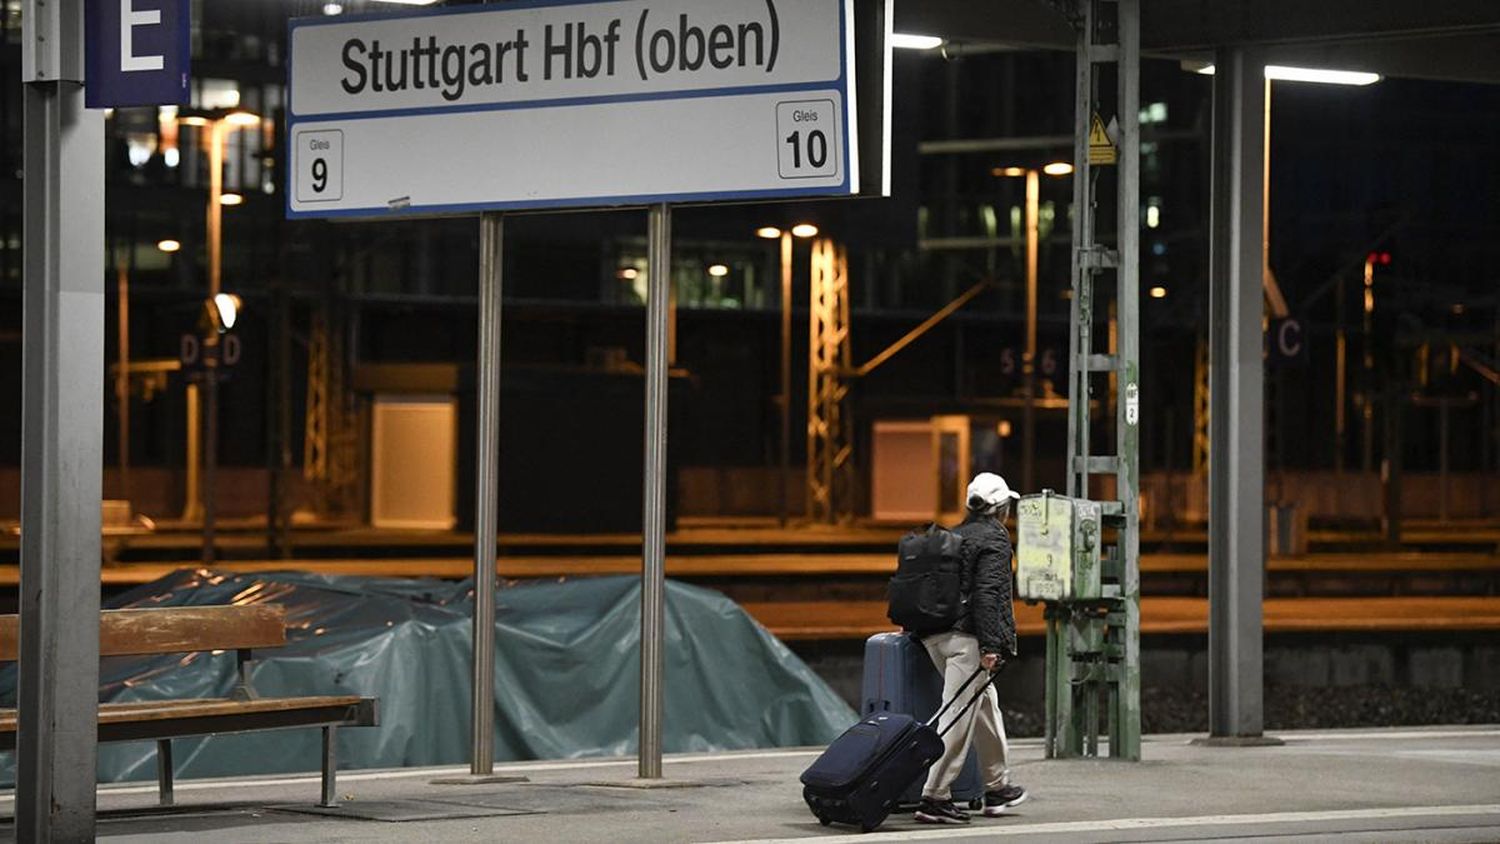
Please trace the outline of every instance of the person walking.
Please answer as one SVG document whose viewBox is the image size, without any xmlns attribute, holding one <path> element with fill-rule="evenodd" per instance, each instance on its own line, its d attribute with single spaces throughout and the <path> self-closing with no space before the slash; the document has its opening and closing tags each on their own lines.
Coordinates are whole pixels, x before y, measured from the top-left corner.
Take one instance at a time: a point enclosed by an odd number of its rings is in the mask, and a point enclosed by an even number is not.
<svg viewBox="0 0 1500 844">
<path fill-rule="evenodd" d="M 1012 599 L 1011 543 L 1003 522 L 1012 500 L 1020 498 L 999 475 L 987 472 L 976 475 L 967 489 L 967 518 L 953 531 L 962 538 L 961 552 L 964 564 L 960 578 L 964 609 L 950 631 L 923 634 L 920 639 L 944 680 L 943 699 L 950 700 L 980 667 L 994 673 L 1017 648 Z M 1007 738 L 993 683 L 984 692 L 984 699 L 961 716 L 958 723 L 944 735 L 944 753 L 929 771 L 915 820 L 925 823 L 968 823 L 969 814 L 957 808 L 951 798 L 951 787 L 961 771 L 971 745 L 977 746 L 981 776 L 986 789 L 981 813 L 988 818 L 998 816 L 1027 799 L 1026 789 L 1010 781 Z"/>
</svg>

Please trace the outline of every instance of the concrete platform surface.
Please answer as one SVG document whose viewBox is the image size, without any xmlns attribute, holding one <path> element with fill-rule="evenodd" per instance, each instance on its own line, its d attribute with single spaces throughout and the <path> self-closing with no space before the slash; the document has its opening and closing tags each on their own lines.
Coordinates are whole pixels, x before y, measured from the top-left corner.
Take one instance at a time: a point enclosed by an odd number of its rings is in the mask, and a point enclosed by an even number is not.
<svg viewBox="0 0 1500 844">
<path fill-rule="evenodd" d="M 1192 746 L 1185 735 L 1147 737 L 1144 762 L 1044 761 L 1039 741 L 1014 742 L 1014 778 L 1030 790 L 1032 798 L 1000 819 L 976 818 L 969 827 L 922 827 L 908 815 L 894 815 L 869 841 L 1144 841 L 1329 839 L 1360 841 L 1500 841 L 1500 726 L 1282 733 L 1283 747 L 1220 749 Z M 770 750 L 668 757 L 664 771 L 679 788 L 624 788 L 636 772 L 634 759 L 600 759 L 499 765 L 496 773 L 523 773 L 530 782 L 468 786 L 434 785 L 429 780 L 458 768 L 348 772 L 339 777 L 340 808 L 317 810 L 317 776 L 180 781 L 177 809 L 156 810 L 154 783 L 101 787 L 99 838 L 124 842 L 394 842 L 501 841 L 524 842 L 788 842 L 859 835 L 850 828 L 822 828 L 802 805 L 797 777 L 817 750 Z M 13 811 L 13 794 L 0 792 L 0 815 Z M 0 827 L 0 838 L 15 838 L 9 821 Z"/>
</svg>

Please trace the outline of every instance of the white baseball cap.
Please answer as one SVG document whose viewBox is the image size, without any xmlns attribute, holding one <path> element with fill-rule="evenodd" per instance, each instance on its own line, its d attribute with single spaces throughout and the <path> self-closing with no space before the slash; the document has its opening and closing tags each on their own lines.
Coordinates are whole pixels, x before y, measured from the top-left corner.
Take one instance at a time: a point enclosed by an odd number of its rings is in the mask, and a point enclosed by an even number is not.
<svg viewBox="0 0 1500 844">
<path fill-rule="evenodd" d="M 967 496 L 971 506 L 976 499 L 982 501 L 987 508 L 997 506 L 1011 499 L 1018 499 L 1021 495 L 1011 489 L 1003 478 L 996 474 L 988 472 L 984 472 L 975 476 L 968 487 Z"/>
</svg>

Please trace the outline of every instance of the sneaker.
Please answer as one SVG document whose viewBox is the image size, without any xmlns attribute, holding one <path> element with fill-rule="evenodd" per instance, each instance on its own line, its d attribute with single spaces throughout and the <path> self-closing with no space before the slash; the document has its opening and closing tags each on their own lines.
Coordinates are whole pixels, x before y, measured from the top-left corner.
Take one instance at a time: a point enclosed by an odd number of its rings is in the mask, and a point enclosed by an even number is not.
<svg viewBox="0 0 1500 844">
<path fill-rule="evenodd" d="M 1023 803 L 1027 798 L 1028 794 L 1023 787 L 1015 785 L 1007 785 L 998 790 L 985 792 L 983 815 L 987 817 L 995 817 L 1003 815 L 1006 809 Z"/>
<path fill-rule="evenodd" d="M 956 807 L 952 800 L 940 801 L 924 798 L 915 813 L 915 820 L 920 823 L 939 824 L 964 824 L 970 822 L 970 816 Z"/>
</svg>

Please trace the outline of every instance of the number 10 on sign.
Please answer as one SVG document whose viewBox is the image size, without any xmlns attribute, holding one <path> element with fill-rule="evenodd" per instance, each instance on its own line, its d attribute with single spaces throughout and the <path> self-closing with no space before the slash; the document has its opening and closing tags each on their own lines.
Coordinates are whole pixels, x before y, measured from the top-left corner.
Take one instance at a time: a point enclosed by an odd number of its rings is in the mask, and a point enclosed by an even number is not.
<svg viewBox="0 0 1500 844">
<path fill-rule="evenodd" d="M 839 171 L 838 142 L 842 137 L 837 124 L 838 112 L 832 100 L 804 100 L 777 103 L 777 132 L 779 140 L 778 168 L 781 179 L 795 179 L 838 176 Z"/>
<path fill-rule="evenodd" d="M 336 201 L 343 197 L 343 132 L 339 130 L 321 130 L 296 133 L 294 159 L 296 194 L 298 202 Z"/>
</svg>

